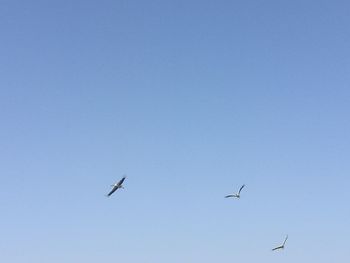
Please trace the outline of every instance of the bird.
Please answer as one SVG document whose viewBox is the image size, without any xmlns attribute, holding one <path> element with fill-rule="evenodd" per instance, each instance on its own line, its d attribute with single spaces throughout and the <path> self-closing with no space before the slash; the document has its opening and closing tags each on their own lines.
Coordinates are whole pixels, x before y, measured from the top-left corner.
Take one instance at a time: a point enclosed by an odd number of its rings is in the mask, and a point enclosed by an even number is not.
<svg viewBox="0 0 350 263">
<path fill-rule="evenodd" d="M 271 250 L 273 251 L 283 249 L 284 249 L 286 241 L 287 241 L 288 237 L 288 235 L 287 235 L 282 245 L 276 247 Z"/>
<path fill-rule="evenodd" d="M 125 176 L 120 180 L 118 180 L 120 181 L 110 186 L 113 187 L 111 191 L 107 194 L 107 197 L 110 197 L 116 190 L 120 188 L 124 189 L 124 187 L 122 185 L 124 181 L 126 178 L 126 176 Z"/>
<path fill-rule="evenodd" d="M 244 183 L 239 190 L 237 194 L 234 194 L 226 195 L 225 198 L 235 197 L 236 198 L 240 198 L 240 194 L 242 189 L 246 186 L 245 185 Z"/>
</svg>

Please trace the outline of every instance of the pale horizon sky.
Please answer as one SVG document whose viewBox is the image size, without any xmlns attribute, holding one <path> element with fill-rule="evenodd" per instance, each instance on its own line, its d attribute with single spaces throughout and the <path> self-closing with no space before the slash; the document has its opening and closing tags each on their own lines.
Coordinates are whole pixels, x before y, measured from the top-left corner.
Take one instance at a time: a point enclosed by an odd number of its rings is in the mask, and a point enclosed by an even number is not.
<svg viewBox="0 0 350 263">
<path fill-rule="evenodd" d="M 350 258 L 348 243 L 350 215 L 349 201 L 350 145 L 350 3 L 346 1 L 131 1 L 27 1 L 5 0 L 0 2 L 0 54 L 0 142 L 1 180 L 0 191 L 1 221 L 0 258 L 2 262 L 21 263 L 92 262 L 115 261 L 130 263 L 224 262 L 299 263 L 349 262 Z M 106 198 L 110 185 L 121 178 L 127 174 L 123 189 Z M 225 195 L 237 191 L 242 184 L 246 184 L 240 200 L 224 199 Z M 290 235 L 285 250 L 273 253 L 271 249 L 282 242 L 286 234 Z"/>
</svg>

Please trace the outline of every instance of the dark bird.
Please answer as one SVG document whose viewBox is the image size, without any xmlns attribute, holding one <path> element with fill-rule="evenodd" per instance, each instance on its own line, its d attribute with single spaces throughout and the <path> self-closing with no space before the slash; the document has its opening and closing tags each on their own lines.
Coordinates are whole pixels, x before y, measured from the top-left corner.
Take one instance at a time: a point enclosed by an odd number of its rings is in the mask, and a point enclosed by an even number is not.
<svg viewBox="0 0 350 263">
<path fill-rule="evenodd" d="M 246 186 L 243 184 L 239 190 L 237 194 L 231 194 L 224 197 L 226 198 L 235 197 L 236 198 L 240 198 L 240 194 L 242 189 Z"/>
<path fill-rule="evenodd" d="M 116 190 L 120 188 L 124 189 L 124 187 L 122 185 L 124 181 L 126 178 L 126 176 L 124 176 L 120 181 L 110 186 L 113 187 L 111 191 L 108 193 L 107 197 L 111 196 Z"/>
<path fill-rule="evenodd" d="M 284 249 L 286 241 L 287 241 L 288 237 L 288 235 L 287 235 L 282 245 L 279 246 L 272 249 L 272 251 L 283 249 Z"/>
</svg>

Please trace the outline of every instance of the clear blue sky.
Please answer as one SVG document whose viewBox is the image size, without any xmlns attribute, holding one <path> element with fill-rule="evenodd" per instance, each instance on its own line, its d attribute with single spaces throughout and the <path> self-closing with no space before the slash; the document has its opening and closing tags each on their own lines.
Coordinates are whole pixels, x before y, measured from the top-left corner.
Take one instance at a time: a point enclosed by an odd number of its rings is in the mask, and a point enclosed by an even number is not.
<svg viewBox="0 0 350 263">
<path fill-rule="evenodd" d="M 108 262 L 143 263 L 213 262 L 310 263 L 349 262 L 350 210 L 349 204 L 350 170 L 350 1 L 280 1 L 27 1 L 3 0 L 0 4 L 0 119 L 1 123 L 0 136 L 0 199 L 1 215 L 0 261 L 15 263 Z M 125 190 L 118 191 L 110 198 L 105 197 L 113 183 L 126 173 Z M 244 182 L 246 186 L 240 200 L 224 199 L 225 195 L 237 190 Z M 290 237 L 285 250 L 280 253 L 271 253 L 271 248 L 283 241 L 286 234 Z"/>
</svg>

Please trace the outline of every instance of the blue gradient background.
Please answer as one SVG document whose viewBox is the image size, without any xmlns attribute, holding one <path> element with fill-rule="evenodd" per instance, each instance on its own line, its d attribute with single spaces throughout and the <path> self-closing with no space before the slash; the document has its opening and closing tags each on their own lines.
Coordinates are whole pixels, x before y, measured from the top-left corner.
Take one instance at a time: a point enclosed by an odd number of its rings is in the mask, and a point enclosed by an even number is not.
<svg viewBox="0 0 350 263">
<path fill-rule="evenodd" d="M 0 136 L 0 196 L 1 218 L 0 258 L 2 262 L 115 262 L 137 263 L 217 262 L 308 263 L 349 262 L 350 210 L 349 204 L 350 170 L 350 3 L 345 1 L 105 1 L 30 1 L 2 0 L 0 4 L 0 119 L 1 123 Z M 124 173 L 128 175 L 124 190 L 116 192 L 110 199 L 105 197 L 110 185 L 121 178 Z M 224 199 L 224 195 L 236 191 L 244 182 L 246 186 L 240 200 Z M 273 253 L 270 249 L 282 242 L 287 233 L 290 237 L 284 251 Z"/>
</svg>

